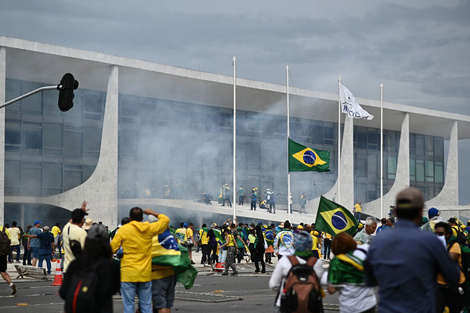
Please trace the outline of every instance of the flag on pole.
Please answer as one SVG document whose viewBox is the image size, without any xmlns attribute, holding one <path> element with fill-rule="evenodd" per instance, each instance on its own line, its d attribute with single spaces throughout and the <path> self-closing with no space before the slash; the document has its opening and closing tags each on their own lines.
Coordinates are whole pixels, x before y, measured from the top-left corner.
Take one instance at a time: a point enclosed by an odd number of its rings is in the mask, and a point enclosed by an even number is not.
<svg viewBox="0 0 470 313">
<path fill-rule="evenodd" d="M 341 102 L 342 112 L 348 115 L 349 117 L 369 120 L 373 120 L 374 116 L 370 114 L 361 107 L 357 101 L 352 93 L 344 86 L 340 82 L 340 96 Z"/>
<path fill-rule="evenodd" d="M 294 141 L 289 138 L 289 147 L 288 152 L 289 156 L 289 172 L 309 171 L 313 171 L 322 172 L 329 171 L 330 157 L 330 151 L 319 150 L 313 149 L 302 145 Z"/>
<path fill-rule="evenodd" d="M 333 236 L 343 232 L 346 232 L 353 236 L 357 230 L 358 224 L 357 220 L 353 216 L 351 212 L 339 204 L 329 200 L 321 195 L 321 197 L 318 208 L 315 224 L 315 229 L 319 231 L 323 231 Z"/>
</svg>

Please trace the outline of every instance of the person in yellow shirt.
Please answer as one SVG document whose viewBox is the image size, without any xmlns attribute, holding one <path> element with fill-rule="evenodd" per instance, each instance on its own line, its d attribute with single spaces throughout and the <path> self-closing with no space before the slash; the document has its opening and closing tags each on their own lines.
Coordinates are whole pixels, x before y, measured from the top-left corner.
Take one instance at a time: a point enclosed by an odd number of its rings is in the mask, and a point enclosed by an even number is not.
<svg viewBox="0 0 470 313">
<path fill-rule="evenodd" d="M 229 229 L 225 227 L 224 231 L 225 243 L 218 248 L 222 250 L 225 246 L 227 250 L 227 256 L 226 260 L 225 269 L 222 275 L 228 275 L 228 268 L 231 267 L 233 271 L 232 274 L 233 275 L 239 274 L 238 273 L 235 263 L 235 257 L 238 251 L 234 236 L 231 234 Z"/>
<path fill-rule="evenodd" d="M 61 249 L 62 249 L 61 245 L 61 241 L 60 237 L 61 237 L 60 223 L 56 223 L 55 226 L 52 227 L 51 232 L 53 234 L 54 238 L 54 247 L 58 249 L 59 251 L 59 257 L 61 260 L 62 256 L 62 252 Z"/>
<path fill-rule="evenodd" d="M 186 232 L 187 244 L 186 246 L 188 250 L 188 255 L 191 262 L 191 264 L 195 264 L 195 263 L 192 258 L 192 247 L 193 247 L 195 243 L 194 234 L 194 224 L 192 223 L 189 224 L 189 228 L 185 222 Z"/>
<path fill-rule="evenodd" d="M 357 220 L 360 221 L 361 221 L 361 210 L 362 212 L 361 202 L 357 202 L 354 206 L 353 213 Z"/>
<path fill-rule="evenodd" d="M 443 312 L 446 305 L 449 307 L 449 312 L 461 312 L 462 306 L 464 299 L 470 299 L 470 289 L 466 283 L 465 274 L 460 269 L 460 276 L 458 285 L 449 285 L 445 280 L 442 274 L 438 273 L 437 278 L 438 288 L 436 296 L 436 304 L 437 308 L 436 312 Z M 452 259 L 457 262 L 460 267 L 462 266 L 462 254 L 460 244 L 454 240 L 456 239 L 452 235 L 452 227 L 447 223 L 443 222 L 435 223 L 435 232 L 437 236 L 444 236 L 449 254 Z"/>
<path fill-rule="evenodd" d="M 118 249 L 122 246 L 123 252 L 123 256 L 121 260 L 121 292 L 124 309 L 124 313 L 134 313 L 134 300 L 136 293 L 139 299 L 139 307 L 142 313 L 152 313 L 152 282 L 151 253 L 153 237 L 164 232 L 168 228 L 170 219 L 166 215 L 157 213 L 150 209 L 143 210 L 139 207 L 135 207 L 130 210 L 129 216 L 130 222 L 122 226 L 116 234 L 111 243 L 112 252 L 116 253 Z M 152 215 L 158 218 L 156 223 L 143 222 L 143 214 Z"/>
<path fill-rule="evenodd" d="M 210 259 L 209 260 L 210 252 L 209 239 L 207 225 L 206 226 L 205 222 L 199 230 L 199 236 L 201 244 L 202 250 L 201 264 L 209 263 Z"/>
<path fill-rule="evenodd" d="M 0 255 L 0 274 L 4 280 L 8 283 L 11 289 L 11 294 L 14 295 L 16 294 L 16 287 L 14 283 L 12 283 L 11 279 L 8 273 L 7 272 L 7 260 L 8 254 L 4 254 L 6 255 Z M 5 232 L 9 240 L 10 239 L 11 241 L 10 235 L 8 229 L 4 226 L 0 226 L 0 232 Z"/>
</svg>

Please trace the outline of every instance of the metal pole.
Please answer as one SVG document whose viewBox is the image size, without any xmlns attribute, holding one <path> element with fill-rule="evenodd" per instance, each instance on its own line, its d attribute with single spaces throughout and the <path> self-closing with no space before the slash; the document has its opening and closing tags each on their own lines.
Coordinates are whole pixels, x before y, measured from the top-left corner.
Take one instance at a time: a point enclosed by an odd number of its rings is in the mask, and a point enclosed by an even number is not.
<svg viewBox="0 0 470 313">
<path fill-rule="evenodd" d="M 342 76 L 339 76 L 338 81 L 338 131 L 338 180 L 337 193 L 337 197 L 335 202 L 340 203 L 341 193 L 341 101 L 340 90 L 342 82 L 341 77 Z"/>
<path fill-rule="evenodd" d="M 289 149 L 290 127 L 290 110 L 289 83 L 289 66 L 286 66 L 286 85 L 287 107 L 287 183 L 288 187 L 287 198 L 287 202 L 288 220 L 291 221 L 290 203 L 291 197 L 291 183 L 289 167 Z"/>
<path fill-rule="evenodd" d="M 11 104 L 30 96 L 36 93 L 46 90 L 59 89 L 59 91 L 62 87 L 61 85 L 57 85 L 55 86 L 47 86 L 41 87 L 37 89 L 20 96 L 9 101 L 0 106 L 0 109 L 5 107 Z"/>
<path fill-rule="evenodd" d="M 380 97 L 381 113 L 380 111 L 381 119 L 381 130 L 380 137 L 381 135 L 380 143 L 381 141 L 380 148 L 380 160 L 381 158 L 380 166 L 380 198 L 381 218 L 385 217 L 384 216 L 383 199 L 383 137 L 383 89 L 383 85 L 381 82 L 380 87 Z"/>
<path fill-rule="evenodd" d="M 232 191 L 233 197 L 233 221 L 235 224 L 236 216 L 236 210 L 237 204 L 236 193 L 237 189 L 236 185 L 237 181 L 236 176 L 236 161 L 237 157 L 236 146 L 236 114 L 237 110 L 236 105 L 236 58 L 234 55 L 233 60 L 233 193 Z"/>
</svg>

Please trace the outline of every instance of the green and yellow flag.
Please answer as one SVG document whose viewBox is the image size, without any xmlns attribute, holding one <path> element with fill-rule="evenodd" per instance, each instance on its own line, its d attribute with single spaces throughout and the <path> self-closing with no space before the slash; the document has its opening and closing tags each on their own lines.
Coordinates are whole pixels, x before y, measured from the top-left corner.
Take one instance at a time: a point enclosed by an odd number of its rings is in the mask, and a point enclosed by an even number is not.
<svg viewBox="0 0 470 313">
<path fill-rule="evenodd" d="M 315 229 L 319 231 L 323 231 L 333 236 L 343 232 L 346 232 L 353 236 L 357 232 L 358 223 L 350 211 L 338 204 L 329 200 L 321 195 L 321 197 L 318 208 L 315 224 Z"/>
<path fill-rule="evenodd" d="M 329 151 L 320 150 L 316 150 L 302 145 L 290 139 L 289 140 L 289 147 L 288 151 L 289 157 L 289 172 L 312 171 L 322 172 L 329 171 L 330 155 Z"/>
</svg>

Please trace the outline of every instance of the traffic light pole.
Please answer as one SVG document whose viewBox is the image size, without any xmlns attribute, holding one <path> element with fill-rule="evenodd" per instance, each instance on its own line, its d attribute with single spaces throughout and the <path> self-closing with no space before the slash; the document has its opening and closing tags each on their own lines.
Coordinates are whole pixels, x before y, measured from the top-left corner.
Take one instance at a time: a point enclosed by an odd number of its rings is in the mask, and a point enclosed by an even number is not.
<svg viewBox="0 0 470 313">
<path fill-rule="evenodd" d="M 25 98 L 42 91 L 48 90 L 59 89 L 59 90 L 62 88 L 61 85 L 57 85 L 53 86 L 45 86 L 32 91 L 13 99 L 7 102 L 0 106 L 0 109 L 5 107 L 9 105 Z"/>
</svg>

